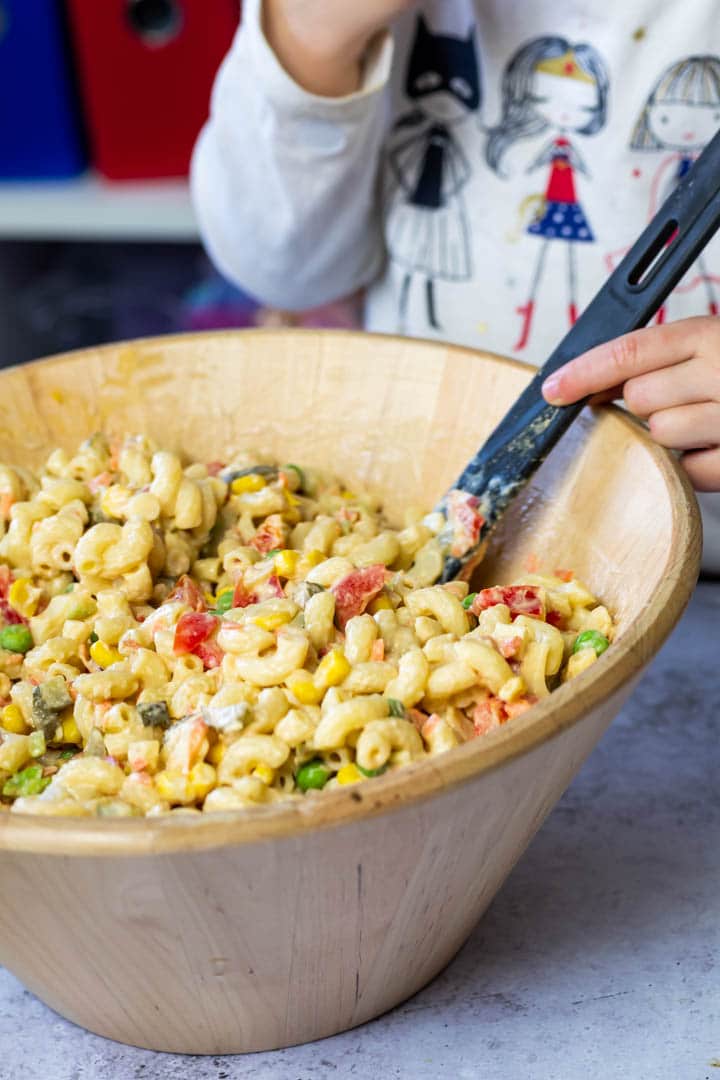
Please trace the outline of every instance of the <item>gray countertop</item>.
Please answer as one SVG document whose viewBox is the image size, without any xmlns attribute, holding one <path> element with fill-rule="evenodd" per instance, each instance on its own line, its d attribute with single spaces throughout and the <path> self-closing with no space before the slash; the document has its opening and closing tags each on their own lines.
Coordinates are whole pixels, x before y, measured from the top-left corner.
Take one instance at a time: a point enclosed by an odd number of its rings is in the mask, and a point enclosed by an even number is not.
<svg viewBox="0 0 720 1080">
<path fill-rule="evenodd" d="M 319 1080 L 326 1078 L 436 1080 L 720 1080 L 720 634 L 720 585 L 700 585 L 688 613 L 622 713 L 540 832 L 458 957 L 431 985 L 405 1005 L 359 1029 L 306 1047 L 234 1058 L 194 1058 L 155 1054 L 110 1043 L 62 1020 L 25 991 L 13 977 L 0 970 L 0 1077 L 4 1080 Z"/>
</svg>

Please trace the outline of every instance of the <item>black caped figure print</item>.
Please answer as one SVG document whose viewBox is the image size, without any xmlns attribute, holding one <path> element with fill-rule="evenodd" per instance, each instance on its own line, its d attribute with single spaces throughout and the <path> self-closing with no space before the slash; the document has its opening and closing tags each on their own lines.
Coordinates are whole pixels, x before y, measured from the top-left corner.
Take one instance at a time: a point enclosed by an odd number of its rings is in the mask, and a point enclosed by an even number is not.
<svg viewBox="0 0 720 1080">
<path fill-rule="evenodd" d="M 408 66 L 405 89 L 415 108 L 396 122 L 389 150 L 391 189 L 387 209 L 386 239 L 389 256 L 402 270 L 399 303 L 399 332 L 405 333 L 412 281 L 416 276 L 423 279 L 428 325 L 438 332 L 441 328 L 436 306 L 435 281 L 468 281 L 473 274 L 470 232 L 462 192 L 471 176 L 471 166 L 454 131 L 478 110 L 481 102 L 480 71 L 473 25 L 464 38 L 434 33 L 421 14 Z"/>
</svg>

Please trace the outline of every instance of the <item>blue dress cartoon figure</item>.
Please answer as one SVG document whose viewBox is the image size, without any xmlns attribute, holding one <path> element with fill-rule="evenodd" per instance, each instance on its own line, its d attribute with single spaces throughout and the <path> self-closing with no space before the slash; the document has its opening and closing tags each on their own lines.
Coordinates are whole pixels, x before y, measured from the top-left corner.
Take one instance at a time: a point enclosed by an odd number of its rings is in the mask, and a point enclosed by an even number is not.
<svg viewBox="0 0 720 1080">
<path fill-rule="evenodd" d="M 720 57 L 712 55 L 697 55 L 684 58 L 671 65 L 660 75 L 643 108 L 633 131 L 630 143 L 631 149 L 664 155 L 652 180 L 648 212 L 650 218 L 688 172 L 706 144 L 720 127 Z M 709 271 L 706 255 L 701 255 L 695 265 L 695 273 L 691 272 L 675 290 L 678 294 L 689 293 L 700 286 L 704 290 L 707 313 L 718 315 L 718 289 L 720 278 Z M 611 268 L 623 252 L 615 252 L 607 258 Z M 655 318 L 658 323 L 665 322 L 666 310 L 665 305 Z"/>
<path fill-rule="evenodd" d="M 505 175 L 503 164 L 506 153 L 517 141 L 548 133 L 551 137 L 525 171 L 529 174 L 541 168 L 548 168 L 544 194 L 523 199 L 521 213 L 531 206 L 535 210 L 525 232 L 540 240 L 526 302 L 516 309 L 522 321 L 514 350 L 523 350 L 530 340 L 537 299 L 550 243 L 564 243 L 567 255 L 568 322 L 572 325 L 578 316 L 576 248 L 580 245 L 594 243 L 595 236 L 580 202 L 577 190 L 577 175 L 590 176 L 574 137 L 594 134 L 604 126 L 607 112 L 608 79 L 602 59 L 592 46 L 584 44 L 573 45 L 562 37 L 548 36 L 531 40 L 519 49 L 509 61 L 502 81 L 502 114 L 499 124 L 490 130 L 486 150 L 487 163 L 501 176 Z"/>
<path fill-rule="evenodd" d="M 471 280 L 473 271 L 470 230 L 462 193 L 471 176 L 471 167 L 455 132 L 481 106 L 480 73 L 473 27 L 465 39 L 433 33 L 420 15 L 407 71 L 405 91 L 416 109 L 397 120 L 389 152 L 390 196 L 387 204 L 386 239 L 388 254 L 402 272 L 399 294 L 399 330 L 405 332 L 413 280 L 417 277 L 424 281 L 427 318 L 430 328 L 440 331 L 435 292 L 435 281 L 457 282 Z"/>
</svg>

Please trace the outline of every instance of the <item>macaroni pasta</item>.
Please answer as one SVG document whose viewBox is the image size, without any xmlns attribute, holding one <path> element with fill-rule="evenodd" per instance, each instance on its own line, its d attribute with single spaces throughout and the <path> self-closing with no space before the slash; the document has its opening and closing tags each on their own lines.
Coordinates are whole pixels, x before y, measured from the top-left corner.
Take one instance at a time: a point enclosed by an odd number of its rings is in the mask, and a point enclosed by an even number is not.
<svg viewBox="0 0 720 1080">
<path fill-rule="evenodd" d="M 312 794 L 368 779 L 451 748 L 502 726 L 597 660 L 614 636 L 612 616 L 571 573 L 529 574 L 512 585 L 469 592 L 465 582 L 437 585 L 445 549 L 466 541 L 477 524 L 472 500 L 457 492 L 448 519 L 437 513 L 411 519 L 398 531 L 389 527 L 376 500 L 315 471 L 237 456 L 229 463 L 189 464 L 141 436 L 127 437 L 119 446 L 96 434 L 71 455 L 55 450 L 39 475 L 0 465 L 0 805 L 9 812 L 117 816 L 224 811 Z"/>
</svg>

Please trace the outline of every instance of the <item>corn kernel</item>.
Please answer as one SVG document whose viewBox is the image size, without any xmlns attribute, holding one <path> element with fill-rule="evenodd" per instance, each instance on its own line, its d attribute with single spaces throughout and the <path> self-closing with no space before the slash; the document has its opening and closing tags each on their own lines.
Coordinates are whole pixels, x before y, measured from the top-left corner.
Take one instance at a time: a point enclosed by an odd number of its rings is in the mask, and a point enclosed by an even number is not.
<svg viewBox="0 0 720 1080">
<path fill-rule="evenodd" d="M 9 704 L 2 709 L 2 727 L 7 731 L 14 734 L 26 734 L 29 730 L 21 711 L 17 705 L 13 704 Z"/>
<path fill-rule="evenodd" d="M 290 578 L 295 574 L 300 557 L 299 553 L 291 549 L 283 549 L 277 553 L 274 559 L 274 566 L 276 574 L 286 578 Z"/>
<path fill-rule="evenodd" d="M 215 785 L 216 781 L 216 772 L 213 766 L 205 762 L 198 762 L 190 771 L 188 778 L 188 793 L 192 802 L 193 801 L 204 798 Z"/>
<path fill-rule="evenodd" d="M 261 763 L 253 771 L 252 775 L 265 783 L 266 785 L 270 786 L 274 780 L 275 772 L 272 768 L 265 764 Z"/>
<path fill-rule="evenodd" d="M 117 650 L 100 641 L 96 641 L 90 647 L 90 655 L 94 662 L 104 669 L 115 663 L 121 662 L 123 658 Z"/>
<path fill-rule="evenodd" d="M 323 552 L 318 549 L 312 549 L 304 553 L 303 561 L 311 567 L 314 567 L 325 561 L 327 557 Z"/>
<path fill-rule="evenodd" d="M 296 507 L 300 504 L 300 500 L 290 491 L 286 489 L 285 492 L 285 496 L 288 506 L 292 508 Z"/>
<path fill-rule="evenodd" d="M 2 718 L 0 722 L 5 731 L 10 731 L 15 735 L 25 735 L 29 730 L 24 717 L 17 705 L 5 705 L 2 712 Z"/>
<path fill-rule="evenodd" d="M 256 473 L 252 473 L 244 476 L 236 477 L 230 484 L 232 494 L 237 495 L 252 493 L 262 490 L 267 485 L 262 476 Z"/>
<path fill-rule="evenodd" d="M 323 690 L 315 684 L 313 680 L 307 673 L 301 672 L 294 672 L 287 680 L 287 687 L 300 704 L 307 705 L 318 705 L 323 696 Z"/>
<path fill-rule="evenodd" d="M 382 593 L 369 603 L 367 610 L 370 614 L 374 614 L 382 610 L 393 610 L 393 606 L 387 594 Z"/>
<path fill-rule="evenodd" d="M 62 721 L 62 742 L 77 745 L 82 745 L 82 737 L 74 717 L 70 716 Z"/>
<path fill-rule="evenodd" d="M 324 689 L 340 685 L 350 673 L 351 667 L 342 649 L 332 649 L 321 661 L 315 674 L 315 683 Z"/>
<path fill-rule="evenodd" d="M 272 632 L 291 621 L 292 615 L 286 611 L 272 611 L 264 614 L 257 615 L 253 620 L 255 624 L 264 630 Z"/>
<path fill-rule="evenodd" d="M 206 591 L 204 594 L 204 598 L 206 603 L 208 607 L 212 607 L 215 602 L 215 598 L 211 592 Z"/>
<path fill-rule="evenodd" d="M 335 776 L 340 785 L 346 785 L 359 782 L 364 779 L 357 766 L 353 763 L 348 763 L 340 768 Z"/>
<path fill-rule="evenodd" d="M 219 765 L 225 755 L 226 747 L 223 742 L 217 741 L 210 749 L 207 755 L 207 759 L 211 764 L 215 766 Z"/>
<path fill-rule="evenodd" d="M 188 785 L 187 778 L 180 773 L 164 770 L 155 776 L 155 786 L 157 791 L 161 798 L 171 802 L 185 802 L 190 800 L 187 797 L 187 791 Z"/>
<path fill-rule="evenodd" d="M 30 578 L 20 578 L 11 584 L 8 594 L 8 600 L 11 606 L 21 615 L 26 618 L 32 617 L 36 611 L 41 593 L 41 589 L 33 588 Z"/>
</svg>

